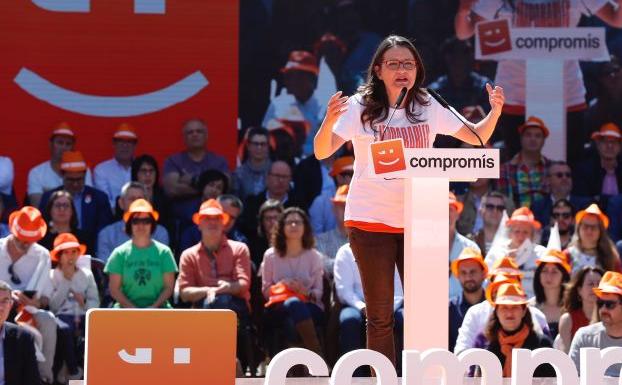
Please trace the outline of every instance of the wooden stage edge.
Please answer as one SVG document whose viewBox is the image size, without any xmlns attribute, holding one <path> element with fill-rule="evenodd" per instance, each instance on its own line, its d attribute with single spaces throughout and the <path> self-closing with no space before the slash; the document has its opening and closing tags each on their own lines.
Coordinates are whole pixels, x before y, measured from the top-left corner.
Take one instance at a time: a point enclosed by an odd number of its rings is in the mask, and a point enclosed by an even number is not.
<svg viewBox="0 0 622 385">
<path fill-rule="evenodd" d="M 329 377 L 323 377 L 321 378 L 288 378 L 285 383 L 287 385 L 329 385 Z M 237 378 L 235 384 L 236 385 L 262 385 L 265 380 L 262 378 L 250 378 L 246 379 L 242 378 Z M 353 378 L 352 385 L 376 385 L 376 378 Z M 557 383 L 556 378 L 535 378 L 532 385 L 556 385 Z M 481 385 L 481 378 L 465 378 L 463 385 Z M 418 383 L 421 385 L 440 385 L 441 383 L 440 379 L 431 379 Z M 606 377 L 604 381 L 604 385 L 618 385 L 618 378 Z M 87 385 L 82 381 L 70 381 L 68 385 Z M 509 378 L 504 378 L 503 385 L 510 385 L 511 379 Z M 202 385 L 204 384 L 198 381 L 196 385 Z M 401 385 L 401 378 L 399 382 Z M 206 384 L 210 382 L 203 382 Z"/>
</svg>

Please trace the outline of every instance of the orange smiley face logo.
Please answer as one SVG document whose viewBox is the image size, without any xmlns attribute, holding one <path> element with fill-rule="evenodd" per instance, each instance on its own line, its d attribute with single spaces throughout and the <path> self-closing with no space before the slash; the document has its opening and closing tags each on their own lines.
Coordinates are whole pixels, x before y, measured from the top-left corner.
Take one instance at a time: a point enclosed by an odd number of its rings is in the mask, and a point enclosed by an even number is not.
<svg viewBox="0 0 622 385">
<path fill-rule="evenodd" d="M 479 42 L 482 55 L 489 55 L 512 50 L 510 34 L 509 22 L 506 18 L 501 20 L 496 20 L 488 22 L 479 23 L 477 27 L 479 38 Z"/>
<path fill-rule="evenodd" d="M 402 139 L 391 140 L 376 142 L 371 144 L 371 151 L 375 174 L 382 174 L 397 171 L 405 170 L 406 168 Z"/>
<path fill-rule="evenodd" d="M 227 310 L 139 310 L 97 309 L 89 312 L 87 316 L 87 339 L 85 360 L 86 364 L 85 383 L 92 385 L 130 385 L 138 384 L 161 385 L 173 383 L 177 385 L 195 385 L 202 379 L 210 379 L 205 383 L 228 385 L 235 385 L 236 347 L 236 334 L 237 322 L 235 313 Z"/>
</svg>

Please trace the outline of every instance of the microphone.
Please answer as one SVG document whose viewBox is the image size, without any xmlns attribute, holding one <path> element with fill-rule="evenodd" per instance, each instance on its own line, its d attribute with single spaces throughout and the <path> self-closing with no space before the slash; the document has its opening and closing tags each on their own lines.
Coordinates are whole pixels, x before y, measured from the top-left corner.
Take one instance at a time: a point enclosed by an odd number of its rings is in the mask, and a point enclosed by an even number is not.
<svg viewBox="0 0 622 385">
<path fill-rule="evenodd" d="M 389 126 L 389 124 L 391 121 L 395 112 L 399 107 L 402 103 L 405 97 L 408 90 L 407 87 L 403 87 L 401 90 L 399 95 L 394 106 L 394 109 L 390 116 L 388 121 L 381 133 L 380 138 L 381 142 L 383 140 L 385 131 Z"/>
<path fill-rule="evenodd" d="M 434 90 L 430 88 L 426 88 L 427 92 L 431 96 L 443 107 L 447 109 L 463 123 L 469 130 L 471 132 L 476 136 L 480 144 L 481 149 L 485 147 L 481 138 L 477 133 L 472 127 L 472 123 L 465 118 L 452 106 L 439 94 Z"/>
</svg>

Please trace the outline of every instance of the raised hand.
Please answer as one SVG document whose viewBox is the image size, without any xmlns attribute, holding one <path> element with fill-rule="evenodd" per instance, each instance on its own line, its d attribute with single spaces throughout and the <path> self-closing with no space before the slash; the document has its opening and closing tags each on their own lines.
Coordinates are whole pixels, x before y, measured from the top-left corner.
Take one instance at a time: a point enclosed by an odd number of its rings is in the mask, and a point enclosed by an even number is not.
<svg viewBox="0 0 622 385">
<path fill-rule="evenodd" d="M 488 82 L 486 85 L 486 89 L 488 93 L 490 105 L 493 113 L 497 114 L 498 117 L 501 114 L 505 99 L 504 94 L 503 88 L 499 86 L 492 87 Z"/>
<path fill-rule="evenodd" d="M 348 96 L 341 96 L 342 91 L 338 91 L 332 95 L 328 102 L 326 114 L 324 119 L 324 123 L 331 127 L 335 124 L 337 120 L 347 109 L 347 104 Z"/>
</svg>

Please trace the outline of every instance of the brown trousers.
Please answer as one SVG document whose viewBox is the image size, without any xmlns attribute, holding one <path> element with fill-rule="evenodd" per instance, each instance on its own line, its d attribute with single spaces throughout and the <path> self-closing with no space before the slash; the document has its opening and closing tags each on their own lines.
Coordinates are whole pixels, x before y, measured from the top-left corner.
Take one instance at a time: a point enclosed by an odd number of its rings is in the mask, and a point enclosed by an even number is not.
<svg viewBox="0 0 622 385">
<path fill-rule="evenodd" d="M 366 306 L 367 326 L 367 348 L 384 354 L 395 366 L 396 356 L 394 338 L 394 312 L 393 308 L 395 267 L 397 266 L 400 277 L 403 283 L 404 259 L 404 234 L 397 234 L 366 231 L 351 227 L 349 238 L 351 247 L 360 272 Z"/>
</svg>

